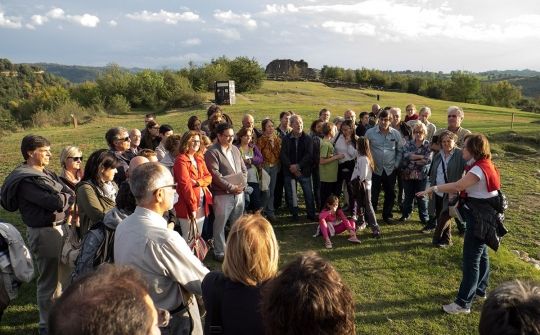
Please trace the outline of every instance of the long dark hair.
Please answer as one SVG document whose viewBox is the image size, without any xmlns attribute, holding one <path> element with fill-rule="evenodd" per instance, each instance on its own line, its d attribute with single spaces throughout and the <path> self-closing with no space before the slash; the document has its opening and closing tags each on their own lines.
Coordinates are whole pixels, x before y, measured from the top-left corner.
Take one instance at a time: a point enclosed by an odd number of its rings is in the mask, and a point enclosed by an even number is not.
<svg viewBox="0 0 540 335">
<path fill-rule="evenodd" d="M 90 181 L 98 186 L 102 186 L 103 183 L 100 177 L 101 170 L 116 168 L 120 163 L 117 157 L 111 152 L 107 149 L 99 149 L 91 154 L 86 163 L 83 177 L 81 181 Z"/>
</svg>

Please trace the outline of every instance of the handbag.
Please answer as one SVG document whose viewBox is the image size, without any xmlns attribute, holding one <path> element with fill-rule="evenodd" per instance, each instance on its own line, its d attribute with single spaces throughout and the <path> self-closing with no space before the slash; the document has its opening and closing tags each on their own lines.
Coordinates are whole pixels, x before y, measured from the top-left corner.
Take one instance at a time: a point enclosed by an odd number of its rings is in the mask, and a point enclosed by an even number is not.
<svg viewBox="0 0 540 335">
<path fill-rule="evenodd" d="M 80 252 L 81 246 L 82 246 L 82 242 L 79 238 L 75 227 L 69 225 L 67 229 L 67 235 L 64 241 L 61 252 L 61 261 L 62 263 L 71 267 L 75 267 L 75 263 Z"/>
<path fill-rule="evenodd" d="M 262 170 L 261 177 L 261 191 L 264 192 L 269 191 L 269 187 L 271 179 L 271 178 L 267 171 L 263 168 Z"/>
<path fill-rule="evenodd" d="M 463 220 L 459 211 L 460 201 L 460 197 L 458 193 L 455 198 L 448 202 L 448 206 L 449 216 L 457 219 L 461 221 L 463 221 Z"/>
<path fill-rule="evenodd" d="M 191 218 L 190 221 L 190 229 L 188 235 L 188 245 L 195 255 L 200 261 L 204 260 L 209 250 L 208 245 L 201 236 L 198 230 L 195 218 Z"/>
</svg>

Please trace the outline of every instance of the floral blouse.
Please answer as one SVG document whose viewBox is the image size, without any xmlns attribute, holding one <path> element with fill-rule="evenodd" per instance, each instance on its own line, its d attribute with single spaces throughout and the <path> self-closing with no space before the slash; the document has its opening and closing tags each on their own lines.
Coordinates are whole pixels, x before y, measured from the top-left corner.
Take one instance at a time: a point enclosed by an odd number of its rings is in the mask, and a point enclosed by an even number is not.
<svg viewBox="0 0 540 335">
<path fill-rule="evenodd" d="M 429 167 L 431 163 L 432 157 L 432 153 L 430 147 L 430 142 L 426 140 L 419 146 L 417 146 L 415 140 L 410 140 L 404 145 L 403 150 L 403 156 L 401 164 L 402 174 L 403 178 L 407 180 L 410 179 L 416 179 L 418 180 L 427 178 Z M 411 154 L 419 155 L 423 155 L 423 159 L 417 160 L 411 160 Z"/>
</svg>

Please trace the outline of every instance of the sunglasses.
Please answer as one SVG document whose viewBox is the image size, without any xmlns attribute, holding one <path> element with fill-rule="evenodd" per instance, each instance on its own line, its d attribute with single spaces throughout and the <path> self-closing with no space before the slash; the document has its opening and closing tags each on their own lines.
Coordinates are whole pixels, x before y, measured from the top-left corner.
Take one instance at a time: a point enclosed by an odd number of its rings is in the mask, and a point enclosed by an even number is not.
<svg viewBox="0 0 540 335">
<path fill-rule="evenodd" d="M 455 115 L 448 115 L 448 118 L 456 118 L 459 116 Z"/>
<path fill-rule="evenodd" d="M 125 142 L 130 141 L 130 137 L 128 136 L 129 137 L 121 138 L 117 138 L 118 141 L 122 141 Z"/>
<path fill-rule="evenodd" d="M 83 157 L 81 156 L 79 157 L 67 157 L 68 159 L 70 158 L 74 161 L 82 161 L 83 159 Z"/>
<path fill-rule="evenodd" d="M 177 186 L 177 183 L 173 183 L 175 184 L 171 184 L 158 187 L 151 192 L 155 192 L 160 189 L 165 188 L 173 188 L 171 189 L 176 190 Z"/>
</svg>

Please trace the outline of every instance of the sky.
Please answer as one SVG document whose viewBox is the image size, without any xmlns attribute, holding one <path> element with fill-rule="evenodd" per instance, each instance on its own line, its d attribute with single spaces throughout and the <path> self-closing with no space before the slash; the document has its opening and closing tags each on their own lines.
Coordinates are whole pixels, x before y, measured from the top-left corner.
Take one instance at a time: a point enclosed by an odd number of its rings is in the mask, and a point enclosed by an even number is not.
<svg viewBox="0 0 540 335">
<path fill-rule="evenodd" d="M 74 65 L 102 66 L 113 62 L 126 67 L 154 68 L 180 68 L 191 62 L 201 64 L 223 55 L 232 58 L 239 56 L 254 57 L 263 67 L 274 59 L 304 59 L 311 67 L 320 68 L 324 65 L 352 68 L 371 68 L 383 70 L 415 70 L 448 72 L 454 70 L 461 70 L 477 72 L 490 70 L 525 69 L 540 70 L 540 0 L 409 0 L 367 0 L 363 1 L 323 0 L 278 1 L 274 0 L 192 0 L 184 1 L 102 0 L 84 1 L 62 0 L 0 0 L 0 58 L 7 58 L 14 62 L 44 62 Z"/>
</svg>

